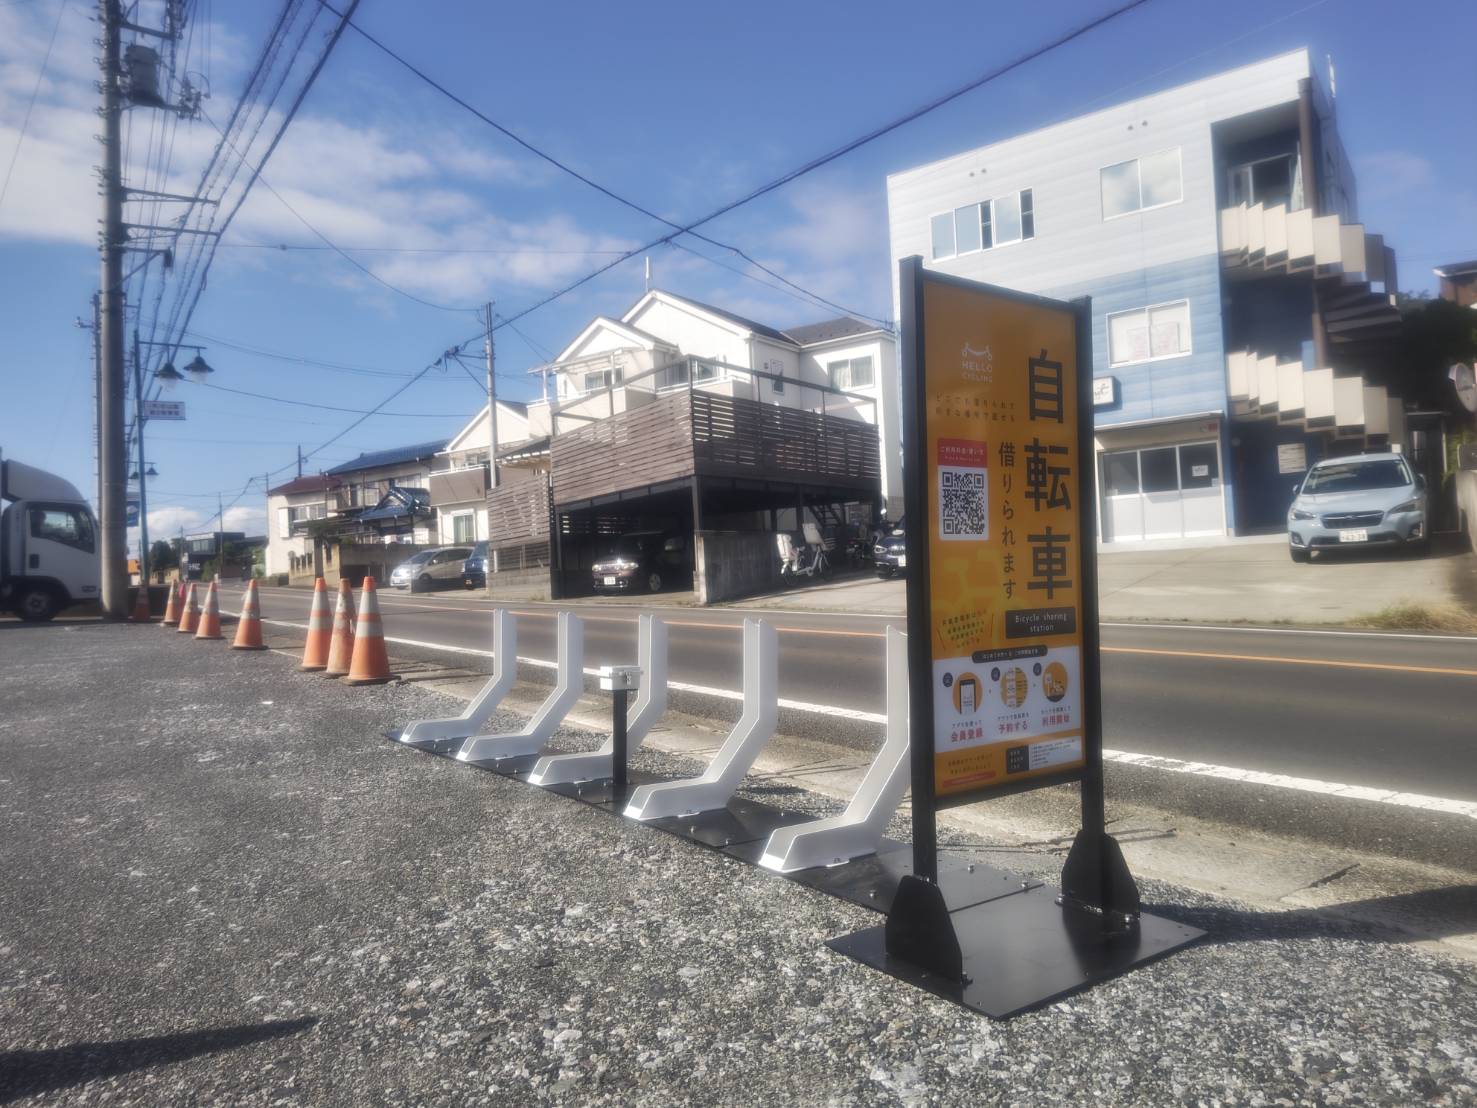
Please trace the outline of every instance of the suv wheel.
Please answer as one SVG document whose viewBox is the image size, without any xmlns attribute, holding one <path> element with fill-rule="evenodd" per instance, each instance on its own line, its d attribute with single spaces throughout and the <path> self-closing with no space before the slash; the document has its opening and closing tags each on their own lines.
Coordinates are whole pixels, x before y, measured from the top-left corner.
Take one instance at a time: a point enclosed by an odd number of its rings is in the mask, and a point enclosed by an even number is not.
<svg viewBox="0 0 1477 1108">
<path fill-rule="evenodd" d="M 428 574 L 423 573 L 412 581 L 411 592 L 425 592 L 430 590 L 432 586 L 432 581 Z"/>
<path fill-rule="evenodd" d="M 661 574 L 656 571 L 651 571 L 647 576 L 646 584 L 649 592 L 654 593 L 661 592 L 663 585 L 663 580 Z"/>
<path fill-rule="evenodd" d="M 1294 563 L 1307 563 L 1310 558 L 1310 554 L 1309 550 L 1303 547 L 1298 547 L 1290 546 L 1289 551 L 1291 559 Z"/>
<path fill-rule="evenodd" d="M 57 614 L 61 606 L 54 591 L 43 585 L 34 585 L 23 588 L 14 603 L 14 610 L 22 621 L 37 623 L 49 621 Z"/>
</svg>

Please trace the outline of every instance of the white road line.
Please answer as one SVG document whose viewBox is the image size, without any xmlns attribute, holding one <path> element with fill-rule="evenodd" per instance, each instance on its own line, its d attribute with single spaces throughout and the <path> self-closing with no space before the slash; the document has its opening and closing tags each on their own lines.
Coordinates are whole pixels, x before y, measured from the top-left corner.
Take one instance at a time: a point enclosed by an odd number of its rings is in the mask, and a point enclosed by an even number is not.
<svg viewBox="0 0 1477 1108">
<path fill-rule="evenodd" d="M 1467 636 L 1377 631 L 1354 631 L 1271 627 L 1132 622 L 1115 622 L 1103 621 L 1099 626 L 1116 628 L 1231 632 L 1240 633 L 1348 637 L 1387 639 L 1407 639 L 1437 642 L 1477 642 L 1477 636 Z"/>
<path fill-rule="evenodd" d="M 1106 762 L 1331 796 L 1456 815 L 1477 819 L 1477 802 L 1465 801 L 1338 783 L 1110 749 L 1105 749 L 1103 755 Z M 885 724 L 886 715 L 841 707 L 780 698 L 779 706 L 791 710 L 868 723 Z M 494 657 L 492 651 L 386 636 L 386 642 L 481 657 Z M 742 691 L 669 681 L 669 689 L 733 701 L 743 701 Z M 557 662 L 519 655 L 518 662 L 545 669 L 557 668 Z M 305 629 L 307 624 L 264 618 L 262 623 Z M 586 667 L 583 673 L 592 677 L 600 672 L 597 668 Z"/>
<path fill-rule="evenodd" d="M 1451 814 L 1477 819 L 1477 802 L 1463 801 L 1389 790 L 1384 790 L 1196 762 L 1188 762 L 1173 758 L 1104 749 L 1104 760 L 1115 763 L 1278 788 Z"/>
</svg>

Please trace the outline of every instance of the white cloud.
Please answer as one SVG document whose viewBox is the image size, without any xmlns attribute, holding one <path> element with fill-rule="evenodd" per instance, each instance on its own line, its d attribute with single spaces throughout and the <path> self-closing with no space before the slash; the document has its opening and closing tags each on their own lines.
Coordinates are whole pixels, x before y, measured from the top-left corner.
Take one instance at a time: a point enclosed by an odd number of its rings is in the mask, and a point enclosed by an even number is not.
<svg viewBox="0 0 1477 1108">
<path fill-rule="evenodd" d="M 1374 199 L 1403 196 L 1433 184 L 1435 180 L 1434 167 L 1428 159 L 1412 152 L 1399 150 L 1385 150 L 1371 153 L 1359 159 L 1357 174 L 1360 184 L 1360 192 L 1364 197 Z"/>
<path fill-rule="evenodd" d="M 217 525 L 217 512 L 178 505 L 168 505 L 156 508 L 151 507 L 148 513 L 150 542 L 177 538 L 182 532 L 187 535 L 214 530 Z M 223 530 L 244 532 L 248 537 L 266 534 L 266 513 L 265 506 L 242 504 L 225 509 Z M 137 542 L 137 528 L 129 530 L 130 543 Z"/>
</svg>

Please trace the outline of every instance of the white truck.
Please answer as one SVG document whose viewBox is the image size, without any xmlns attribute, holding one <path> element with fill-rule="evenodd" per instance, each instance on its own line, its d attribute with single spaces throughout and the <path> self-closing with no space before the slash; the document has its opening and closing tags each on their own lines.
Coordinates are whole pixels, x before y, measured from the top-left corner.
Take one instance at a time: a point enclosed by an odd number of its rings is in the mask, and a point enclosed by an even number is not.
<svg viewBox="0 0 1477 1108">
<path fill-rule="evenodd" d="M 25 621 L 46 622 L 67 606 L 100 598 L 99 531 L 93 513 L 79 491 L 71 483 L 54 474 L 8 459 L 0 464 L 0 578 L 0 610 L 9 609 Z"/>
</svg>

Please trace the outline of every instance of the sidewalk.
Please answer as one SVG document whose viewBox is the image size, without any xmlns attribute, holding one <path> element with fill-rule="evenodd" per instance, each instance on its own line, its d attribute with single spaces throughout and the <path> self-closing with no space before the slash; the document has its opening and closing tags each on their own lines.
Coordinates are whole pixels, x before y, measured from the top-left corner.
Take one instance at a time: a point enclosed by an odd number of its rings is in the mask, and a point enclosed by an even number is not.
<svg viewBox="0 0 1477 1108">
<path fill-rule="evenodd" d="M 84 624 L 0 628 L 0 662 L 7 674 L 4 803 L 0 808 L 0 918 L 4 918 L 0 1097 L 27 1104 L 49 1097 L 138 1105 L 651 1103 L 1104 1104 L 1330 1102 L 1463 1104 L 1477 1098 L 1477 987 L 1470 964 L 1428 954 L 1314 911 L 1268 912 L 1158 882 L 1142 883 L 1150 909 L 1213 932 L 1204 944 L 1040 1012 L 993 1024 L 830 953 L 823 940 L 876 922 L 876 915 L 661 834 L 520 784 L 391 745 L 377 735 L 385 725 L 457 709 L 459 703 L 408 684 L 353 690 L 305 673 L 280 654 L 244 655 L 151 628 Z M 1025 874 L 1060 866 L 1053 854 L 1020 850 L 1012 856 Z M 786 791 L 786 806 L 827 804 Z"/>
<path fill-rule="evenodd" d="M 1417 603 L 1435 607 L 1468 605 L 1477 611 L 1477 556 L 1445 541 L 1427 558 L 1382 553 L 1342 554 L 1302 565 L 1292 563 L 1282 537 L 1191 545 L 1129 545 L 1101 547 L 1098 561 L 1101 617 L 1109 621 L 1153 621 L 1335 624 L 1372 615 L 1396 604 Z M 736 602 L 730 607 L 762 609 L 795 609 L 897 615 L 906 613 L 905 582 L 868 577 L 797 589 Z"/>
</svg>

